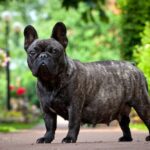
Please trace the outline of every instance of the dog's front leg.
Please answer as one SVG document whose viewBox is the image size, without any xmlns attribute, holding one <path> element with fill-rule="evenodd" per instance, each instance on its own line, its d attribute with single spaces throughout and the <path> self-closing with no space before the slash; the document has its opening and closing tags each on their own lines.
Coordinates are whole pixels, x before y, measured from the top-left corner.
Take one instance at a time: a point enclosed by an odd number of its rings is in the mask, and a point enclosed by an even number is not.
<svg viewBox="0 0 150 150">
<path fill-rule="evenodd" d="M 75 143 L 77 139 L 80 128 L 80 124 L 81 116 L 80 109 L 76 106 L 73 105 L 72 107 L 71 105 L 68 111 L 69 118 L 68 133 L 66 137 L 62 140 L 62 143 Z"/>
<path fill-rule="evenodd" d="M 55 132 L 57 124 L 57 117 L 55 113 L 48 111 L 50 112 L 44 112 L 44 119 L 46 130 L 46 132 L 44 136 L 38 139 L 37 139 L 36 143 L 51 143 L 53 141 L 55 134 Z"/>
</svg>

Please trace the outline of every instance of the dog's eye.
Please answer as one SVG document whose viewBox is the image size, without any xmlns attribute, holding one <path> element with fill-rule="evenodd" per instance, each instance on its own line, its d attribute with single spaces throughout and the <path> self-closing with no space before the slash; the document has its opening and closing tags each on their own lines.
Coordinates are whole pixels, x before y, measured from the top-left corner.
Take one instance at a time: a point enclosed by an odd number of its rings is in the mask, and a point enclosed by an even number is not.
<svg viewBox="0 0 150 150">
<path fill-rule="evenodd" d="M 35 52 L 34 51 L 30 51 L 29 54 L 31 56 L 35 55 Z"/>
<path fill-rule="evenodd" d="M 57 49 L 52 49 L 51 52 L 53 54 L 57 54 L 58 50 L 57 52 Z"/>
<path fill-rule="evenodd" d="M 34 47 L 35 52 L 36 51 L 40 51 L 39 47 Z"/>
</svg>

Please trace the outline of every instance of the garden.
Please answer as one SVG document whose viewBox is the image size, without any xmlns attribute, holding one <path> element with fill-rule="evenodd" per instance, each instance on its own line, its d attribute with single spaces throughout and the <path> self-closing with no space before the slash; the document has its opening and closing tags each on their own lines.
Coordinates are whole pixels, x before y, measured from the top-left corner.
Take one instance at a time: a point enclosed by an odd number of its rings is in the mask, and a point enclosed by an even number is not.
<svg viewBox="0 0 150 150">
<path fill-rule="evenodd" d="M 56 22 L 61 21 L 65 23 L 68 29 L 69 44 L 66 53 L 73 59 L 77 59 L 83 62 L 87 62 L 103 60 L 126 60 L 135 63 L 138 68 L 143 71 L 147 79 L 150 88 L 150 4 L 148 0 L 136 1 L 138 0 L 68 0 L 36 0 L 32 1 L 26 0 L 19 1 L 15 0 L 0 0 L 0 77 L 0 132 L 13 132 L 20 129 L 31 128 L 40 122 L 41 122 L 41 115 L 39 102 L 36 93 L 36 80 L 32 75 L 28 68 L 26 60 L 26 54 L 24 48 L 24 41 L 23 30 L 26 25 L 31 24 L 37 29 L 40 38 L 50 37 L 52 28 Z M 134 109 L 131 114 L 133 128 L 143 128 L 142 121 L 137 116 Z"/>
</svg>

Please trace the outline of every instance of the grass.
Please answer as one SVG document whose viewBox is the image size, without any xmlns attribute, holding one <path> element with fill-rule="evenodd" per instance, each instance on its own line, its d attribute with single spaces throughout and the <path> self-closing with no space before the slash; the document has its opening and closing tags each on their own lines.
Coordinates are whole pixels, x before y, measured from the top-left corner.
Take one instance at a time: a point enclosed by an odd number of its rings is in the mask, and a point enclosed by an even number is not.
<svg viewBox="0 0 150 150">
<path fill-rule="evenodd" d="M 147 131 L 147 127 L 142 123 L 131 123 L 130 126 L 131 129 L 134 129 L 143 131 Z"/>
<path fill-rule="evenodd" d="M 30 129 L 32 128 L 37 124 L 41 122 L 42 122 L 40 118 L 39 120 L 36 121 L 31 123 L 0 123 L 0 132 L 6 133 L 9 132 L 16 132 L 23 129 Z M 143 131 L 147 131 L 147 127 L 142 123 L 131 123 L 130 126 L 131 129 L 134 129 Z"/>
<path fill-rule="evenodd" d="M 0 132 L 6 133 L 9 132 L 15 132 L 22 129 L 29 129 L 33 128 L 36 124 L 40 122 L 40 120 L 36 120 L 38 121 L 35 121 L 31 123 L 0 123 Z"/>
</svg>

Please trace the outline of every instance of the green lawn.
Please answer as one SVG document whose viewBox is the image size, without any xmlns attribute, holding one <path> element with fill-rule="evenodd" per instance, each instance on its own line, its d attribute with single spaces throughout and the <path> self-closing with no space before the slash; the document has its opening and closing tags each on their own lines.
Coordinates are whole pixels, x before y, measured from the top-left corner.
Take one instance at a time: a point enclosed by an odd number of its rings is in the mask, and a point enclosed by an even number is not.
<svg viewBox="0 0 150 150">
<path fill-rule="evenodd" d="M 30 129 L 32 128 L 37 124 L 43 121 L 39 120 L 38 121 L 31 123 L 26 123 L 28 124 L 22 123 L 0 123 L 0 132 L 4 132 L 5 133 L 10 132 L 14 132 L 18 131 L 22 129 Z M 130 126 L 131 129 L 135 129 L 143 131 L 147 131 L 147 129 L 145 125 L 141 123 L 142 124 L 135 124 L 131 123 Z"/>
<path fill-rule="evenodd" d="M 130 126 L 131 129 L 137 129 L 138 130 L 147 131 L 147 127 L 142 123 L 137 124 L 135 123 L 136 124 L 131 123 Z"/>
<path fill-rule="evenodd" d="M 36 121 L 32 123 L 0 123 L 0 132 L 5 132 L 3 133 L 11 132 L 15 132 L 22 129 L 28 129 L 32 128 L 41 121 L 39 120 L 37 121 Z"/>
</svg>

